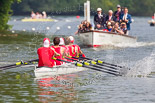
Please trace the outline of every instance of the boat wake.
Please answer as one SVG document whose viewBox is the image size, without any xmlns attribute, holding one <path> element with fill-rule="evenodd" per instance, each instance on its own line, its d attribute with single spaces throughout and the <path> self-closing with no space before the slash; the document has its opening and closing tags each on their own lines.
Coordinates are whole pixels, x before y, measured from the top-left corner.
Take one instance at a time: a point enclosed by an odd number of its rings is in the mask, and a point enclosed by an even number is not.
<svg viewBox="0 0 155 103">
<path fill-rule="evenodd" d="M 140 47 L 151 46 L 155 46 L 155 42 L 137 42 L 135 43 L 124 43 L 116 44 L 112 44 L 116 47 L 124 48 L 128 47 L 132 47 L 135 48 Z"/>
<path fill-rule="evenodd" d="M 103 45 L 97 48 L 91 48 L 96 51 L 97 51 L 105 49 L 117 49 L 130 47 L 131 48 L 145 47 L 151 46 L 155 46 L 155 42 L 138 42 L 134 43 L 122 43 L 116 44 L 110 43 L 106 45 Z"/>
<path fill-rule="evenodd" d="M 146 77 L 152 73 L 154 73 L 155 71 L 155 64 L 154 66 L 155 60 L 155 54 L 151 54 L 149 57 L 145 57 L 144 59 L 137 61 L 134 65 L 132 69 L 131 67 L 130 71 L 129 69 L 126 75 L 128 77 Z"/>
</svg>

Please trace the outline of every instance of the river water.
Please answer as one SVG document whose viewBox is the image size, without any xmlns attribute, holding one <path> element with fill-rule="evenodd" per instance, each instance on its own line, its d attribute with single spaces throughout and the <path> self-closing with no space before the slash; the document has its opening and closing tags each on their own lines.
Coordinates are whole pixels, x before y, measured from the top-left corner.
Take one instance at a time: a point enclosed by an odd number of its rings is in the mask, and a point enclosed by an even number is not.
<svg viewBox="0 0 155 103">
<path fill-rule="evenodd" d="M 30 66 L 14 68 L 0 71 L 0 103 L 62 103 L 72 103 L 70 102 L 79 103 L 123 103 L 155 103 L 155 77 L 154 73 L 155 69 L 154 65 L 155 63 L 155 27 L 150 27 L 147 21 L 152 18 L 142 17 L 133 17 L 134 21 L 131 26 L 130 35 L 138 37 L 137 43 L 133 44 L 120 44 L 109 47 L 105 47 L 101 48 L 95 50 L 91 48 L 82 48 L 82 49 L 86 56 L 90 58 L 102 60 L 111 63 L 131 68 L 127 76 L 120 77 L 112 76 L 112 75 L 90 70 L 77 73 L 57 76 L 52 76 L 41 78 L 35 78 L 33 70 L 34 70 L 34 67 L 28 67 Z M 42 41 L 44 37 L 48 37 L 52 40 L 53 37 L 62 35 L 63 36 L 74 35 L 76 44 L 80 44 L 79 38 L 74 34 L 77 28 L 77 26 L 83 19 L 81 16 L 80 20 L 73 16 L 72 17 L 66 16 L 55 16 L 56 22 L 47 22 L 33 23 L 21 22 L 20 19 L 24 17 L 13 17 L 8 23 L 14 26 L 11 31 L 15 34 L 0 34 L 0 66 L 9 65 L 21 60 L 25 61 L 35 59 L 37 58 L 37 48 L 42 47 Z M 17 31 L 28 31 L 28 32 L 21 34 Z M 28 33 L 30 31 L 35 31 L 32 33 Z M 40 32 L 43 35 L 39 35 Z"/>
</svg>

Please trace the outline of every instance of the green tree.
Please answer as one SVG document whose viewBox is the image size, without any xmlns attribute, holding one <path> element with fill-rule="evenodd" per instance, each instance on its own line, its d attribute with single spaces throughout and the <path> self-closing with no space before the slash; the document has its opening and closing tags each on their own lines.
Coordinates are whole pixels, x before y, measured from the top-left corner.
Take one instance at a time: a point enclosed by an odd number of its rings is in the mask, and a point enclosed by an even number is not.
<svg viewBox="0 0 155 103">
<path fill-rule="evenodd" d="M 133 6 L 134 10 L 133 8 L 131 12 L 132 12 L 132 14 L 140 16 L 145 16 L 149 15 L 149 16 L 153 15 L 153 14 L 155 11 L 155 0 L 133 0 Z"/>
<path fill-rule="evenodd" d="M 46 11 L 50 16 L 50 14 L 59 15 L 64 15 L 64 14 L 68 15 L 68 14 L 72 15 L 83 14 L 83 3 L 87 1 L 88 0 L 23 0 L 22 3 L 19 4 L 15 3 L 12 7 L 14 11 L 15 14 L 21 15 L 25 15 L 30 14 L 31 11 L 38 12 Z M 92 14 L 96 13 L 96 10 L 98 7 L 102 8 L 105 13 L 107 13 L 110 9 L 114 11 L 116 10 L 116 5 L 119 4 L 123 7 L 128 7 L 129 11 L 129 13 L 135 16 L 152 16 L 155 11 L 155 0 L 90 0 L 91 4 L 91 12 Z M 3 1 L 7 1 L 9 0 L 5 0 Z"/>
<path fill-rule="evenodd" d="M 9 26 L 7 23 L 12 13 L 11 6 L 13 3 L 13 2 L 17 1 L 15 2 L 20 2 L 20 0 L 0 0 L 0 22 L 1 20 L 0 25 L 0 31 L 6 30 L 10 28 L 10 24 Z"/>
</svg>

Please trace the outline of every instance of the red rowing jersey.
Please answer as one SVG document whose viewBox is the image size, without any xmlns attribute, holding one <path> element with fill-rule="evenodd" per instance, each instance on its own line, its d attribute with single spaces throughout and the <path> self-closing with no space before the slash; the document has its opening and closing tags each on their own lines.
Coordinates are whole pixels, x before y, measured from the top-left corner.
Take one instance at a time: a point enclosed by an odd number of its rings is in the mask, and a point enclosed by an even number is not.
<svg viewBox="0 0 155 103">
<path fill-rule="evenodd" d="M 51 46 L 54 50 L 55 48 L 55 50 L 59 55 L 60 53 L 60 56 L 56 56 L 55 58 L 60 59 L 62 59 L 61 48 L 60 46 L 57 47 Z M 63 62 L 56 60 L 55 59 L 56 65 L 60 65 L 64 63 Z"/>
<path fill-rule="evenodd" d="M 63 50 L 64 56 L 68 56 L 69 54 L 69 48 L 68 50 L 67 46 L 63 45 L 60 47 L 64 49 Z M 61 59 L 67 61 L 67 59 L 63 58 Z M 64 61 L 63 63 L 65 63 Z"/>
<path fill-rule="evenodd" d="M 66 45 L 68 46 L 63 46 L 65 49 L 65 51 L 64 51 L 68 57 L 71 56 L 72 56 L 72 49 L 73 49 L 71 45 Z M 72 62 L 72 60 L 65 59 L 68 60 L 66 61 Z"/>
<path fill-rule="evenodd" d="M 80 56 L 80 50 L 81 50 L 79 45 L 74 45 L 75 51 L 75 56 Z M 82 54 L 82 57 L 86 57 L 85 54 Z"/>
<path fill-rule="evenodd" d="M 49 48 L 51 47 L 40 47 L 37 51 L 39 60 L 38 65 L 38 67 L 45 66 L 49 67 L 53 67 L 54 65 L 54 60 L 50 59 L 53 57 L 54 53 L 54 51 Z"/>
<path fill-rule="evenodd" d="M 69 49 L 68 46 L 60 46 L 64 48 L 64 52 L 68 57 L 69 53 Z"/>
<path fill-rule="evenodd" d="M 74 52 L 74 48 L 73 45 L 68 45 L 70 46 L 67 46 L 69 50 L 69 56 L 73 56 Z"/>
<path fill-rule="evenodd" d="M 78 54 L 76 54 L 77 49 L 76 51 L 76 45 L 72 45 L 73 50 L 72 51 L 72 57 L 74 57 Z"/>
<path fill-rule="evenodd" d="M 76 56 L 79 56 L 80 51 L 80 47 L 78 45 L 74 45 L 75 49 Z"/>
<path fill-rule="evenodd" d="M 64 45 L 63 45 L 60 47 L 64 49 L 64 52 L 67 52 L 68 48 Z"/>
</svg>

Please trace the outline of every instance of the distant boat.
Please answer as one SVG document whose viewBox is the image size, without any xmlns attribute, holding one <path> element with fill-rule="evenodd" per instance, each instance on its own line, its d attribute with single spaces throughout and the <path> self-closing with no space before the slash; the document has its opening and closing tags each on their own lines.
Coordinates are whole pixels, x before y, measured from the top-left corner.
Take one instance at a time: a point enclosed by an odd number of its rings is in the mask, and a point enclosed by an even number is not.
<svg viewBox="0 0 155 103">
<path fill-rule="evenodd" d="M 92 47 L 94 48 L 104 46 L 117 44 L 124 43 L 135 43 L 137 42 L 137 38 L 132 36 L 126 35 L 122 35 L 115 33 L 110 32 L 106 32 L 102 30 L 103 31 L 97 30 L 90 30 L 92 31 L 87 31 L 78 33 L 78 35 L 81 41 L 81 44 L 88 47 Z M 86 1 L 88 2 L 84 3 L 84 16 L 85 14 L 84 20 L 88 20 L 86 21 L 90 22 L 90 1 Z"/>
<path fill-rule="evenodd" d="M 80 33 L 78 35 L 80 38 L 82 44 L 88 47 L 98 47 L 108 45 L 110 45 L 122 43 L 135 43 L 137 42 L 137 38 L 132 36 L 126 35 L 122 35 L 114 33 L 101 31 L 91 30 L 93 31 L 88 31 Z"/>
<path fill-rule="evenodd" d="M 29 18 L 25 18 L 20 21 L 25 22 L 51 22 L 55 20 L 50 18 L 44 19 L 35 19 Z"/>
<path fill-rule="evenodd" d="M 152 15 L 152 20 L 150 20 L 147 22 L 151 25 L 149 26 L 155 26 L 155 12 L 153 17 Z"/>
</svg>

